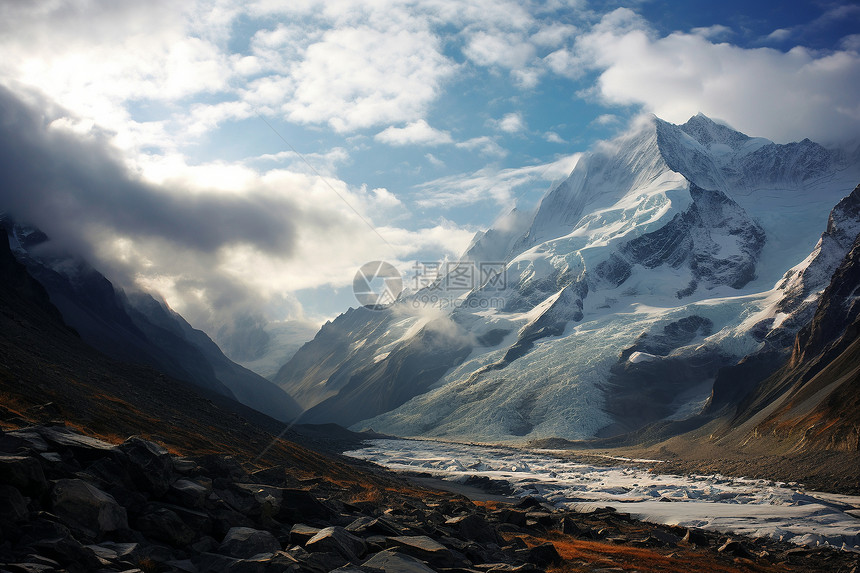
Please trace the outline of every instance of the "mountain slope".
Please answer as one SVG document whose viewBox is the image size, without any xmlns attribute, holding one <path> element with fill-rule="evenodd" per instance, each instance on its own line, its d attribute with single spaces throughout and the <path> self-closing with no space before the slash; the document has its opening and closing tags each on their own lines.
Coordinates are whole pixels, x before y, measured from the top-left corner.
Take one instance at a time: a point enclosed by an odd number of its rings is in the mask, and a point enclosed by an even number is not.
<svg viewBox="0 0 860 573">
<path fill-rule="evenodd" d="M 832 207 L 854 187 L 860 174 L 838 154 L 810 141 L 781 145 L 743 134 L 698 115 L 680 127 L 652 117 L 628 133 L 585 154 L 567 179 L 546 194 L 526 229 L 520 215 L 502 229 L 478 236 L 460 266 L 479 265 L 481 253 L 504 258 L 502 275 L 477 275 L 469 290 L 446 289 L 447 276 L 383 312 L 353 315 L 348 324 L 339 318 L 338 344 L 342 354 L 328 352 L 323 339 L 300 350 L 283 369 L 292 373 L 278 380 L 287 391 L 313 386 L 316 397 L 304 405 L 313 407 L 317 421 L 334 420 L 354 402 L 368 418 L 357 424 L 388 433 L 474 440 L 515 441 L 554 436 L 577 439 L 621 434 L 660 421 L 684 419 L 698 413 L 708 402 L 717 372 L 760 349 L 783 352 L 803 321 L 788 319 L 777 303 L 787 299 L 791 278 L 783 275 L 808 257 Z M 381 394 L 379 385 L 348 384 L 346 373 L 401 372 L 390 360 L 401 361 L 410 344 L 429 321 L 445 325 L 446 341 L 435 340 L 439 358 L 431 377 L 398 377 L 398 399 L 413 396 L 390 412 L 372 415 L 391 406 L 390 393 Z M 810 273 L 803 307 L 813 304 L 830 275 Z M 434 298 L 445 303 L 430 309 L 423 301 Z M 825 245 L 826 258 L 842 257 Z M 327 356 L 324 371 L 313 358 Z M 510 231 L 524 229 L 518 239 Z"/>
<path fill-rule="evenodd" d="M 795 338 L 790 358 L 776 373 L 761 382 L 752 394 L 741 404 L 729 425 L 732 438 L 741 440 L 744 445 L 757 441 L 772 444 L 777 441 L 784 450 L 829 450 L 860 451 L 860 298 L 860 235 L 856 235 L 852 247 L 833 274 L 830 283 L 821 296 L 812 320 L 799 331 Z"/>
<path fill-rule="evenodd" d="M 258 375 L 231 362 L 205 334 L 194 329 L 177 314 L 147 294 L 137 293 L 130 296 L 114 287 L 108 279 L 80 258 L 62 254 L 51 254 L 49 239 L 37 229 L 11 224 L 7 217 L 5 225 L 14 253 L 48 292 L 52 303 L 59 309 L 65 322 L 75 329 L 86 343 L 116 360 L 152 366 L 170 376 L 242 402 L 277 419 L 290 420 L 299 414 L 300 408 L 286 393 Z"/>
<path fill-rule="evenodd" d="M 320 438 L 308 438 L 284 428 L 283 424 L 224 396 L 167 376 L 149 367 L 116 361 L 98 352 L 82 341 L 76 332 L 63 323 L 61 313 L 51 304 L 47 291 L 14 256 L 4 233 L 0 233 L 0 412 L 0 426 L 3 430 L 39 422 L 63 423 L 112 442 L 121 442 L 131 435 L 156 440 L 173 452 L 202 457 L 208 454 L 233 455 L 249 469 L 269 468 L 269 476 L 285 478 L 298 486 L 300 480 L 314 475 L 326 490 L 359 492 L 404 486 L 389 479 L 308 449 L 297 442 L 322 443 Z M 69 441 L 66 445 L 75 450 L 75 442 Z M 84 442 L 83 449 L 93 444 Z"/>
</svg>

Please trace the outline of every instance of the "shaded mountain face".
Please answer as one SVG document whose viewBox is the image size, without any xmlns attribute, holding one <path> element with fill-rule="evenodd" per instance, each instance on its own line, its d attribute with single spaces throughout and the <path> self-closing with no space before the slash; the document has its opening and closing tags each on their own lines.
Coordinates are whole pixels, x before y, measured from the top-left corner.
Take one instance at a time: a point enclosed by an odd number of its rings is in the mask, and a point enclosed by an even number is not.
<svg viewBox="0 0 860 573">
<path fill-rule="evenodd" d="M 821 263 L 809 264 L 801 290 L 791 288 L 827 222 L 827 214 L 857 183 L 860 173 L 840 155 L 808 140 L 784 145 L 745 135 L 700 115 L 679 126 L 653 118 L 618 139 L 599 145 L 581 158 L 568 178 L 547 193 L 533 215 L 514 212 L 474 240 L 461 261 L 461 268 L 489 262 L 503 269 L 494 276 L 477 273 L 467 289 L 454 290 L 445 276 L 384 312 L 350 311 L 325 328 L 284 366 L 277 382 L 288 391 L 302 393 L 318 421 L 335 421 L 354 404 L 349 419 L 364 418 L 355 425 L 389 433 L 475 440 L 524 440 L 555 436 L 573 439 L 618 435 L 660 421 L 682 420 L 698 414 L 707 403 L 720 370 L 759 350 L 785 354 L 804 319 L 797 309 L 813 306 L 843 254 L 839 240 L 820 246 Z M 431 340 L 437 360 L 433 368 L 404 369 L 404 364 L 420 364 L 425 344 L 419 343 L 430 323 L 445 336 Z M 859 220 L 853 210 L 839 208 L 840 226 Z M 745 384 L 732 400 L 740 400 L 751 388 Z M 442 301 L 434 307 L 424 303 L 429 299 Z"/>
<path fill-rule="evenodd" d="M 172 377 L 239 401 L 277 419 L 290 420 L 298 415 L 300 409 L 285 392 L 261 377 L 227 359 L 205 333 L 195 329 L 162 302 L 145 293 L 127 294 L 115 288 L 109 280 L 82 259 L 67 255 L 47 255 L 45 247 L 50 239 L 36 229 L 13 224 L 7 219 L 4 224 L 15 255 L 47 292 L 52 303 L 61 313 L 64 321 L 74 329 L 87 344 L 116 360 L 150 366 Z"/>
<path fill-rule="evenodd" d="M 830 282 L 819 298 L 813 317 L 795 336 L 790 356 L 776 372 L 763 379 L 727 419 L 721 438 L 722 442 L 752 450 L 768 449 L 785 452 L 832 450 L 860 452 L 860 301 L 860 235 L 856 235 L 849 250 L 832 275 Z M 828 225 L 827 235 L 832 236 L 834 225 Z M 852 195 L 860 192 L 860 185 Z"/>
<path fill-rule="evenodd" d="M 104 469 L 104 450 L 93 440 L 56 425 L 58 420 L 85 432 L 115 442 L 133 436 L 155 439 L 172 451 L 216 461 L 209 454 L 231 455 L 253 467 L 266 467 L 270 477 L 290 480 L 291 485 L 310 474 L 338 484 L 334 488 L 354 487 L 353 491 L 397 485 L 299 445 L 295 441 L 318 445 L 325 442 L 319 437 L 309 438 L 284 429 L 284 424 L 224 396 L 169 377 L 151 367 L 116 361 L 93 349 L 63 322 L 60 312 L 51 304 L 47 290 L 16 259 L 8 244 L 6 233 L 0 233 L 0 395 L 0 424 L 4 429 L 39 422 L 52 422 L 46 432 L 64 439 L 54 445 L 65 451 L 63 465 L 77 456 L 81 462 L 96 462 Z M 163 466 L 144 453 L 142 459 L 154 473 L 146 483 L 155 483 Z M 121 486 L 122 472 L 103 474 L 113 485 Z M 7 434 L 4 446 L 17 450 L 21 444 Z M 230 460 L 223 468 L 238 468 L 237 460 Z"/>
<path fill-rule="evenodd" d="M 795 336 L 801 328 L 807 327 L 819 306 L 819 294 L 833 280 L 834 274 L 848 255 L 860 231 L 860 185 L 831 209 L 826 227 L 812 251 L 802 262 L 787 271 L 774 289 L 769 312 L 764 313 L 764 318 L 752 327 L 753 334 L 761 338 L 761 346 L 736 364 L 721 370 L 715 380 L 712 394 L 705 412 L 716 414 L 726 410 L 732 412 L 739 401 L 755 388 L 757 384 L 782 367 L 796 345 Z M 842 319 L 834 319 L 835 328 L 845 328 Z"/>
</svg>

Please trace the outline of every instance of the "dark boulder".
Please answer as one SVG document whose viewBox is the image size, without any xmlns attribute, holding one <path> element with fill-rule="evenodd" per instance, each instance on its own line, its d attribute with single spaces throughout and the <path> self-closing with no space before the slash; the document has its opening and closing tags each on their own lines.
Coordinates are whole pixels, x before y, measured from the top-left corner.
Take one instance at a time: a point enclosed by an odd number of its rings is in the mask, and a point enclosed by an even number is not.
<svg viewBox="0 0 860 573">
<path fill-rule="evenodd" d="M 366 553 L 366 544 L 362 539 L 346 531 L 343 527 L 335 526 L 331 526 L 321 530 L 305 544 L 305 549 L 311 552 L 334 552 L 339 554 L 349 561 L 356 561 Z"/>
<path fill-rule="evenodd" d="M 68 525 L 90 537 L 96 538 L 107 532 L 128 529 L 126 510 L 118 504 L 112 496 L 84 481 L 79 479 L 61 479 L 56 482 L 51 492 L 51 500 L 54 513 Z"/>
<path fill-rule="evenodd" d="M 137 487 L 158 497 L 162 496 L 167 493 L 176 478 L 174 471 L 173 462 L 169 453 L 165 448 L 154 442 L 137 437 L 131 437 L 117 447 L 118 461 L 125 466 L 129 473 L 131 478 Z"/>
<path fill-rule="evenodd" d="M 264 554 L 273 554 L 281 549 L 280 544 L 273 534 L 267 531 L 241 527 L 236 527 L 228 531 L 219 547 L 218 552 L 235 558 L 245 559 Z"/>
</svg>

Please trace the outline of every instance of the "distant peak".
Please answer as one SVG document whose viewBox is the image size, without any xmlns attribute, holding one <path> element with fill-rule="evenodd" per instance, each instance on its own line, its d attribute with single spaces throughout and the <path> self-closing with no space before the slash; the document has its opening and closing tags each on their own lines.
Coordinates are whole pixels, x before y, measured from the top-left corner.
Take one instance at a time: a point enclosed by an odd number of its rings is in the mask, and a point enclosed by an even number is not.
<svg viewBox="0 0 860 573">
<path fill-rule="evenodd" d="M 680 127 L 681 130 L 695 139 L 700 143 L 707 146 L 714 143 L 733 146 L 744 142 L 750 139 L 746 134 L 739 132 L 724 124 L 716 121 L 707 116 L 700 111 Z"/>
</svg>

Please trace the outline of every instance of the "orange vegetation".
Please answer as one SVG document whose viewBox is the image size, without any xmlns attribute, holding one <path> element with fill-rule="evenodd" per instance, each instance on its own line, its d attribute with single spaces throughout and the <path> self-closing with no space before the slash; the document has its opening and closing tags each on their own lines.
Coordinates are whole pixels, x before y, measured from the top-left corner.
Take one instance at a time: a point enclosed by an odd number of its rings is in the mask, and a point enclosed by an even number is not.
<svg viewBox="0 0 860 573">
<path fill-rule="evenodd" d="M 628 569 L 644 572 L 679 573 L 689 573 L 706 571 L 710 573 L 745 573 L 749 572 L 764 573 L 778 570 L 772 567 L 765 567 L 748 560 L 738 559 L 724 561 L 710 552 L 688 547 L 669 549 L 655 549 L 634 547 L 599 541 L 583 540 L 554 531 L 542 536 L 506 534 L 506 539 L 510 540 L 514 537 L 521 537 L 530 547 L 551 541 L 561 556 L 565 559 L 565 564 L 547 569 L 551 573 L 562 573 L 592 570 L 594 566 Z"/>
</svg>

